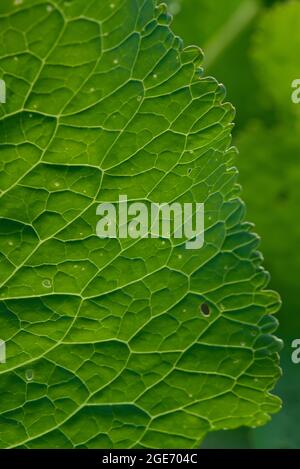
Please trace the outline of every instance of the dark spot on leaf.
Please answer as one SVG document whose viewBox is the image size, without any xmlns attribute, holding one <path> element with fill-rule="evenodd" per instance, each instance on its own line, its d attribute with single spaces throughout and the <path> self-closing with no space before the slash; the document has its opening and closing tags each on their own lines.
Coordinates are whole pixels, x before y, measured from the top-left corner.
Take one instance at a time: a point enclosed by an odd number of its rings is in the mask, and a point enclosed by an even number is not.
<svg viewBox="0 0 300 469">
<path fill-rule="evenodd" d="M 200 309 L 202 314 L 207 317 L 208 316 L 209 316 L 211 312 L 210 307 L 207 303 L 202 303 Z"/>
</svg>

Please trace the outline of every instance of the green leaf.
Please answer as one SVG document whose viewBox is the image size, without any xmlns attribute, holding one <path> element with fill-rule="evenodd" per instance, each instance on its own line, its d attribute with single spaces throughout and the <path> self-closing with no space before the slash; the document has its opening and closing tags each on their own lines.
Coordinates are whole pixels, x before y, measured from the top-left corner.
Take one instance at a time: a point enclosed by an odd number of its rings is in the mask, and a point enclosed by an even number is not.
<svg viewBox="0 0 300 469">
<path fill-rule="evenodd" d="M 174 9 L 174 5 L 179 4 L 179 13 L 174 16 L 173 30 L 186 42 L 200 45 L 205 52 L 205 58 L 204 65 L 207 70 L 220 81 L 226 84 L 229 99 L 238 110 L 236 120 L 238 128 L 246 123 L 250 116 L 256 116 L 261 110 L 262 102 L 264 102 L 265 92 L 260 90 L 260 83 L 253 69 L 250 53 L 250 47 L 253 33 L 257 22 L 257 18 L 263 9 L 262 2 L 255 0 L 233 0 L 222 2 L 222 8 L 219 0 L 178 0 L 174 4 L 174 0 L 170 0 L 170 8 Z"/>
<path fill-rule="evenodd" d="M 154 0 L 117 0 L 106 2 L 25 0 L 21 2 L 2 0 L 0 6 L 1 54 L 0 69 L 7 86 L 7 103 L 1 106 L 0 123 L 1 147 L 1 282 L 0 329 L 7 346 L 7 362 L 0 365 L 0 447 L 71 447 L 104 448 L 153 447 L 158 448 L 197 447 L 207 432 L 228 428 L 263 425 L 280 406 L 280 400 L 269 393 L 280 373 L 277 353 L 282 343 L 272 335 L 278 324 L 271 314 L 278 310 L 279 300 L 276 294 L 266 289 L 270 277 L 261 266 L 261 256 L 257 251 L 258 239 L 244 219 L 244 206 L 238 197 L 237 172 L 232 166 L 236 151 L 230 147 L 233 112 L 232 106 L 224 101 L 224 88 L 211 78 L 202 78 L 199 69 L 203 55 L 196 47 L 184 49 L 169 27 L 170 19 L 164 7 L 155 8 Z M 96 206 L 103 201 L 117 202 L 120 194 L 127 194 L 130 200 L 161 202 L 205 202 L 206 217 L 205 246 L 199 251 L 186 250 L 185 245 L 173 239 L 99 239 L 96 235 Z"/>
<path fill-rule="evenodd" d="M 252 435 L 253 447 L 259 449 L 263 448 L 276 449 L 296 449 L 300 447 L 300 437 L 298 429 L 300 414 L 299 381 L 298 371 L 291 359 L 291 355 L 294 349 L 289 346 L 287 346 L 281 355 L 281 360 L 284 371 L 284 379 L 280 380 L 277 389 L 278 394 L 283 397 L 285 404 L 282 411 L 272 419 L 272 421 L 262 428 L 257 428 Z"/>
<path fill-rule="evenodd" d="M 231 44 L 251 22 L 261 7 L 261 0 L 227 0 L 221 8 L 219 0 L 169 0 L 170 9 L 180 13 L 175 16 L 174 27 L 175 31 L 189 43 L 201 44 L 205 51 L 205 64 L 210 66 Z"/>
<path fill-rule="evenodd" d="M 257 231 L 261 234 L 263 242 L 262 247 L 265 257 L 266 266 L 272 273 L 272 287 L 277 289 L 282 297 L 283 305 L 280 322 L 280 336 L 284 338 L 287 347 L 281 355 L 282 366 L 284 371 L 284 379 L 280 380 L 276 390 L 285 404 L 283 410 L 268 424 L 262 428 L 252 431 L 248 438 L 254 448 L 299 448 L 299 434 L 296 429 L 299 421 L 299 382 L 296 366 L 291 360 L 292 349 L 290 345 L 297 335 L 300 325 L 299 315 L 295 312 L 299 311 L 299 287 L 298 276 L 300 257 L 298 250 L 300 235 L 299 224 L 292 222 L 293 215 L 298 209 L 300 201 L 299 189 L 300 177 L 298 158 L 300 149 L 298 128 L 293 124 L 285 122 L 283 118 L 281 124 L 270 128 L 258 121 L 248 125 L 240 134 L 237 142 L 240 150 L 239 165 L 241 181 L 244 189 L 243 196 L 246 203 L 249 217 L 255 221 Z M 227 442 L 229 435 L 225 435 L 221 441 L 219 433 L 213 443 L 217 444 Z M 234 444 L 238 446 L 240 439 L 244 435 L 234 432 Z M 253 151 L 253 142 L 255 142 L 255 151 Z M 286 242 L 287 236 L 288 225 L 288 242 Z"/>
<path fill-rule="evenodd" d="M 272 273 L 272 285 L 278 289 L 283 299 L 283 308 L 285 313 L 281 319 L 281 332 L 290 339 L 294 338 L 295 331 L 300 327 L 298 314 L 288 314 L 299 309 L 298 280 L 298 271 L 300 260 L 300 254 L 297 248 L 300 236 L 300 228 L 298 223 L 291 222 L 293 213 L 299 207 L 300 197 L 298 189 L 300 182 L 300 175 L 298 157 L 300 148 L 298 128 L 292 123 L 288 128 L 283 124 L 268 129 L 261 122 L 253 122 L 240 135 L 238 141 L 240 152 L 240 159 L 239 164 L 244 195 L 250 218 L 254 220 L 258 231 L 262 236 L 262 247 L 265 255 L 267 267 Z M 289 229 L 289 243 L 285 242 L 287 225 Z M 256 142 L 256 151 L 253 153 L 253 142 Z M 267 215 L 272 206 L 272 216 Z M 262 171 L 257 172 L 258 166 Z"/>
</svg>

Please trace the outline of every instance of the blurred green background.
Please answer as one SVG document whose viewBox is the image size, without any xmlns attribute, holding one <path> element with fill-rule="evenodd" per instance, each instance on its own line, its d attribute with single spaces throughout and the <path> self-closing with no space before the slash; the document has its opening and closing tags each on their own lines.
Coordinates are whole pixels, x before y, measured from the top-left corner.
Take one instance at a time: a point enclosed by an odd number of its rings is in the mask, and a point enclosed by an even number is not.
<svg viewBox="0 0 300 469">
<path fill-rule="evenodd" d="M 197 44 L 204 50 L 205 56 L 204 64 L 206 75 L 212 75 L 226 85 L 228 99 L 237 109 L 236 126 L 233 135 L 233 144 L 237 146 L 240 153 L 236 163 L 240 173 L 240 179 L 243 189 L 242 196 L 248 207 L 248 220 L 255 223 L 255 230 L 262 237 L 261 249 L 264 255 L 266 268 L 272 273 L 271 287 L 277 290 L 282 296 L 283 306 L 278 316 L 280 323 L 278 334 L 285 342 L 285 348 L 282 354 L 283 377 L 276 388 L 284 403 L 283 410 L 273 418 L 269 424 L 259 429 L 242 429 L 211 434 L 204 443 L 203 448 L 300 448 L 300 433 L 297 426 L 300 415 L 300 365 L 293 364 L 291 360 L 293 338 L 300 338 L 300 297 L 298 290 L 300 275 L 300 209 L 300 105 L 292 102 L 292 82 L 300 77 L 300 0 L 168 0 L 169 8 L 174 17 L 173 30 L 183 38 L 185 45 Z"/>
</svg>

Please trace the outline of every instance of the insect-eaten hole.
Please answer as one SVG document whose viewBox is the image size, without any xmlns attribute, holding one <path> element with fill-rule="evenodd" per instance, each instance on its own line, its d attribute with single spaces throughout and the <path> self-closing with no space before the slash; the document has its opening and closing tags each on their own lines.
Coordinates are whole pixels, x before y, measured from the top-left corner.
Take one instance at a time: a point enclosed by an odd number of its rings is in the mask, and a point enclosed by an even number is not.
<svg viewBox="0 0 300 469">
<path fill-rule="evenodd" d="M 203 315 L 203 316 L 208 317 L 209 317 L 211 313 L 211 309 L 209 305 L 206 303 L 202 303 L 200 307 L 200 310 Z"/>
</svg>

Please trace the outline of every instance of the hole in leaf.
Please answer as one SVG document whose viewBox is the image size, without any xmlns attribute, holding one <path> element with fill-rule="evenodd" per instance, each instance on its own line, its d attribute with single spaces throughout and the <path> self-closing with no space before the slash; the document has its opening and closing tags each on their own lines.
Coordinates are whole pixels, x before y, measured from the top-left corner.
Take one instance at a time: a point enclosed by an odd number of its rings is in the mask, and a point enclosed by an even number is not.
<svg viewBox="0 0 300 469">
<path fill-rule="evenodd" d="M 210 316 L 211 312 L 210 307 L 207 303 L 203 303 L 202 305 L 201 303 L 200 309 L 202 314 L 207 317 Z"/>
<path fill-rule="evenodd" d="M 25 371 L 25 376 L 27 381 L 32 381 L 34 377 L 34 373 L 33 370 L 29 369 Z"/>
</svg>

